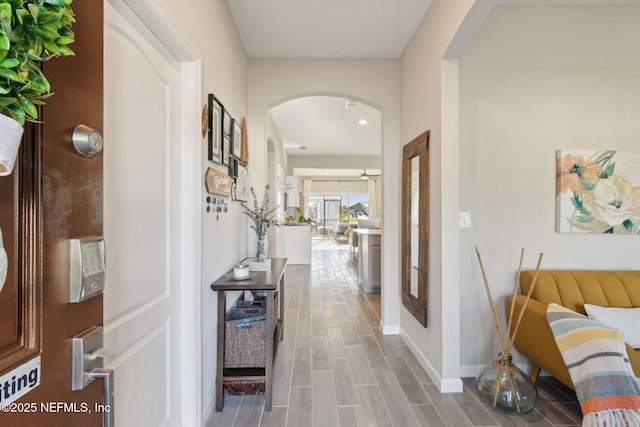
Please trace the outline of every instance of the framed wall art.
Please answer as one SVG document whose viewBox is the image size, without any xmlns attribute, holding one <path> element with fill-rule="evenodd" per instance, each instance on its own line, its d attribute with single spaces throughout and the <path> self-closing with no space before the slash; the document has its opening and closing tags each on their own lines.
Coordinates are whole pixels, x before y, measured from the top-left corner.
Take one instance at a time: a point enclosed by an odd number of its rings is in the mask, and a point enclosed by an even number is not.
<svg viewBox="0 0 640 427">
<path fill-rule="evenodd" d="M 593 150 L 563 149 L 557 151 L 556 172 L 556 232 L 567 233 L 628 234 L 640 234 L 640 168 L 640 152 L 624 152 L 612 150 Z"/>
<path fill-rule="evenodd" d="M 224 109 L 222 104 L 220 102 L 213 94 L 208 94 L 208 160 L 220 163 L 221 159 L 220 155 L 221 153 L 223 117 L 223 113 Z"/>
<path fill-rule="evenodd" d="M 226 166 L 229 166 L 230 153 L 231 147 L 231 139 L 230 135 L 224 135 L 223 137 L 222 152 L 222 164 Z"/>
<path fill-rule="evenodd" d="M 233 148 L 232 153 L 235 158 L 240 159 L 242 158 L 242 133 L 241 124 L 237 120 L 233 119 L 232 124 L 232 140 Z"/>
<path fill-rule="evenodd" d="M 236 187 L 236 200 L 241 201 L 248 202 L 248 195 L 249 191 L 247 186 L 248 184 L 248 170 L 246 167 L 239 165 L 237 170 Z"/>
<path fill-rule="evenodd" d="M 223 111 L 223 126 L 224 134 L 227 135 L 231 135 L 232 129 L 232 122 L 233 120 L 229 112 L 225 109 Z"/>
<path fill-rule="evenodd" d="M 238 159 L 234 158 L 235 157 L 230 157 L 229 162 L 229 175 L 234 178 L 236 178 L 238 173 L 238 169 L 239 163 Z"/>
</svg>

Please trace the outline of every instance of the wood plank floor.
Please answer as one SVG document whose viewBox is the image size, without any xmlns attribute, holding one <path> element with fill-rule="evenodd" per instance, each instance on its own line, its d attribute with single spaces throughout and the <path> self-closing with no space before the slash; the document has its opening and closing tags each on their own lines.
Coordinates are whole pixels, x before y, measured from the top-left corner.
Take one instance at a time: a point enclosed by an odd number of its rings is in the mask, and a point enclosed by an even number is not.
<svg viewBox="0 0 640 427">
<path fill-rule="evenodd" d="M 440 394 L 437 388 L 399 336 L 383 336 L 379 328 L 380 295 L 365 294 L 358 290 L 356 265 L 346 245 L 330 241 L 314 243 L 311 266 L 288 265 L 286 275 L 286 295 L 285 336 L 279 347 L 274 368 L 273 409 L 269 412 L 263 412 L 263 396 L 232 396 L 225 393 L 224 411 L 213 414 L 206 423 L 206 427 L 293 426 L 344 426 L 449 426 L 453 427 L 472 426 L 580 426 L 582 418 L 574 393 L 552 378 L 542 378 L 538 385 L 539 401 L 535 410 L 523 416 L 505 415 L 480 402 L 473 378 L 464 379 L 464 393 Z"/>
</svg>

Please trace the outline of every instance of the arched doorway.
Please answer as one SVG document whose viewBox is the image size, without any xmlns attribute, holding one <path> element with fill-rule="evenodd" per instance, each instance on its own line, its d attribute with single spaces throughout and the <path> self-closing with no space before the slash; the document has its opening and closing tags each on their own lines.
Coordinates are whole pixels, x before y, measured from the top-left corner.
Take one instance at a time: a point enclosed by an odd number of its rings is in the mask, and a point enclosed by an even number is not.
<svg viewBox="0 0 640 427">
<path fill-rule="evenodd" d="M 272 200 L 280 199 L 284 204 L 280 212 L 287 222 L 296 223 L 305 219 L 311 220 L 311 236 L 314 250 L 348 250 L 351 256 L 342 258 L 349 262 L 359 264 L 359 249 L 357 233 L 348 233 L 353 229 L 367 227 L 380 228 L 382 221 L 381 201 L 382 197 L 382 114 L 381 110 L 362 101 L 345 96 L 327 95 L 308 95 L 287 100 L 270 108 L 267 112 L 267 181 L 273 188 Z M 376 285 L 364 287 L 371 293 L 381 293 L 381 264 L 379 248 L 374 265 Z M 275 235 L 274 255 L 286 256 L 286 247 Z M 286 171 L 287 190 L 280 185 L 282 170 Z M 378 314 L 380 301 L 377 297 Z"/>
</svg>

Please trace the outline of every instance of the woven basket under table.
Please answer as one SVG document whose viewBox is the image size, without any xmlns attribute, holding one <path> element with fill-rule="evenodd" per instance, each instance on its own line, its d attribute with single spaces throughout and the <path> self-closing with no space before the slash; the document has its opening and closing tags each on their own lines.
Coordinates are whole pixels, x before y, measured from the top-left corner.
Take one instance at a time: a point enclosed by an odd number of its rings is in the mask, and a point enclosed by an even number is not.
<svg viewBox="0 0 640 427">
<path fill-rule="evenodd" d="M 266 307 L 258 307 L 246 308 L 239 307 L 232 308 L 225 318 L 225 337 L 224 368 L 264 368 L 266 364 L 266 342 L 265 338 L 266 322 Z M 278 308 L 278 298 L 274 298 L 274 317 L 277 318 Z"/>
</svg>

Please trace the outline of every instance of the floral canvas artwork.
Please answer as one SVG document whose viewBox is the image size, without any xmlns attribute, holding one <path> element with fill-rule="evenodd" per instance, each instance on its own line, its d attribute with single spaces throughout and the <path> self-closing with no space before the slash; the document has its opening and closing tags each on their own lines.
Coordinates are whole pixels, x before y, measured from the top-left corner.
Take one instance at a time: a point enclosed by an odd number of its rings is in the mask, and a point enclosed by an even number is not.
<svg viewBox="0 0 640 427">
<path fill-rule="evenodd" d="M 639 234 L 640 227 L 640 153 L 615 151 L 577 150 L 557 150 L 556 183 L 557 210 L 556 215 L 556 231 L 566 233 L 580 233 Z"/>
</svg>

